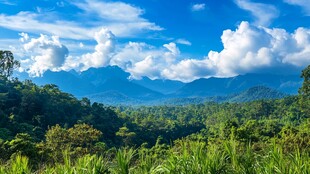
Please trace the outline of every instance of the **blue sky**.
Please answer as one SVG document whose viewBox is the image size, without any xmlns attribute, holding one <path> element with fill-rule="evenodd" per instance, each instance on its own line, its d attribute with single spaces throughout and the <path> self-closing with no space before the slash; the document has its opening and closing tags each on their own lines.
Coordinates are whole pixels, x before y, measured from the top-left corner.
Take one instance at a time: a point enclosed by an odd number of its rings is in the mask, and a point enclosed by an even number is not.
<svg viewBox="0 0 310 174">
<path fill-rule="evenodd" d="M 110 65 L 117 65 L 131 74 L 131 78 L 139 79 L 143 76 L 154 78 L 181 80 L 186 82 L 203 77 L 226 77 L 248 73 L 299 73 L 301 69 L 310 63 L 310 5 L 309 0 L 275 0 L 269 1 L 255 0 L 198 0 L 194 1 L 182 0 L 125 0 L 121 1 L 105 0 L 62 0 L 24 1 L 0 0 L 0 49 L 11 50 L 15 56 L 23 64 L 19 71 L 26 71 L 32 76 L 40 76 L 47 70 L 57 71 L 74 69 L 78 71 L 84 71 L 91 67 L 102 67 Z"/>
</svg>

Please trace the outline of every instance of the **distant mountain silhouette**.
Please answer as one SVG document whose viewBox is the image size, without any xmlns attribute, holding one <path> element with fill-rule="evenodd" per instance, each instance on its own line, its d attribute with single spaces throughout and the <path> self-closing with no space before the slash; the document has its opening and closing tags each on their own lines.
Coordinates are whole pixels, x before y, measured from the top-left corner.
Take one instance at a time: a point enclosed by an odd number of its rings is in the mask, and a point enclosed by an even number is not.
<svg viewBox="0 0 310 174">
<path fill-rule="evenodd" d="M 132 82 L 150 89 L 154 91 L 156 91 L 164 94 L 168 94 L 173 93 L 177 90 L 184 86 L 186 84 L 184 83 L 179 81 L 169 80 L 164 80 L 160 79 L 152 80 L 147 77 L 143 77 L 142 79 L 138 80 L 132 80 Z"/>
<path fill-rule="evenodd" d="M 290 75 L 281 75 L 259 74 L 248 74 L 244 75 L 240 75 L 235 77 L 227 78 L 214 78 L 214 77 L 207 79 L 199 79 L 185 85 L 174 93 L 173 96 L 186 97 L 203 97 L 219 95 L 225 95 L 233 93 L 237 93 L 255 86 L 264 86 L 279 90 L 279 91 L 290 94 L 296 94 L 298 90 L 302 83 L 302 79 L 298 76 Z"/>
<path fill-rule="evenodd" d="M 106 66 L 108 67 L 100 68 L 90 68 L 87 70 L 80 73 L 79 77 L 84 80 L 89 82 L 96 86 L 99 86 L 106 83 L 107 80 L 113 79 L 117 79 L 125 81 L 128 81 L 130 74 L 124 71 L 120 68 L 116 66 Z"/>
<path fill-rule="evenodd" d="M 59 88 L 65 92 L 71 93 L 72 94 L 76 96 L 81 96 L 96 92 L 94 90 L 95 86 L 93 84 L 86 80 L 82 79 L 75 75 L 71 73 L 64 71 L 54 72 L 50 71 L 46 71 L 43 75 L 42 77 L 38 77 L 30 78 L 33 82 L 39 85 L 52 84 L 56 84 Z"/>
<path fill-rule="evenodd" d="M 130 74 L 124 71 L 120 68 L 116 66 L 109 66 L 101 68 L 92 68 L 80 73 L 73 70 L 68 72 L 64 71 L 55 72 L 47 71 L 41 77 L 29 78 L 26 73 L 17 73 L 16 76 L 22 80 L 29 79 L 38 85 L 55 84 L 62 90 L 72 94 L 79 98 L 87 96 L 93 101 L 102 102 L 108 104 L 115 104 L 130 103 L 144 104 L 161 103 L 161 101 L 179 101 L 179 103 L 192 101 L 193 103 L 206 101 L 206 99 L 220 102 L 223 101 L 244 101 L 263 98 L 273 98 L 273 96 L 283 96 L 282 93 L 291 94 L 296 94 L 302 83 L 302 79 L 297 75 L 281 75 L 259 74 L 247 74 L 229 78 L 216 78 L 214 77 L 206 79 L 202 78 L 189 83 L 184 83 L 179 81 L 167 80 L 152 80 L 146 77 L 139 80 L 129 79 Z M 276 91 L 266 90 L 271 88 Z M 279 95 L 274 94 L 279 91 Z M 232 96 L 237 94 L 239 96 Z"/>
<path fill-rule="evenodd" d="M 197 104 L 201 104 L 207 102 L 220 102 L 218 103 L 225 102 L 248 102 L 257 100 L 268 99 L 277 99 L 282 98 L 288 96 L 288 94 L 283 93 L 271 88 L 263 86 L 256 86 L 243 91 L 240 91 L 242 92 L 232 94 L 219 96 L 203 97 L 192 97 L 174 98 L 170 98 L 160 102 L 154 104 L 161 105 L 161 104 L 168 105 L 180 105 Z"/>
<path fill-rule="evenodd" d="M 63 71 L 56 72 L 48 71 L 45 72 L 42 77 L 36 77 L 32 78 L 28 77 L 35 83 L 39 85 L 51 84 L 55 84 L 61 89 L 65 92 L 67 92 L 79 97 L 111 91 L 117 92 L 130 97 L 137 99 L 148 100 L 158 98 L 164 96 L 159 92 L 157 92 L 145 87 L 132 82 L 128 78 L 130 74 L 125 72 L 120 68 L 116 66 L 110 66 L 103 68 L 91 68 L 86 71 L 79 73 L 72 71 L 69 72 Z M 28 78 L 23 74 L 18 75 L 22 80 Z"/>
<path fill-rule="evenodd" d="M 247 102 L 256 100 L 267 99 L 275 99 L 282 98 L 289 95 L 283 93 L 279 91 L 268 87 L 262 86 L 257 86 L 250 88 L 235 95 L 229 95 L 225 101 L 230 102 Z"/>
</svg>

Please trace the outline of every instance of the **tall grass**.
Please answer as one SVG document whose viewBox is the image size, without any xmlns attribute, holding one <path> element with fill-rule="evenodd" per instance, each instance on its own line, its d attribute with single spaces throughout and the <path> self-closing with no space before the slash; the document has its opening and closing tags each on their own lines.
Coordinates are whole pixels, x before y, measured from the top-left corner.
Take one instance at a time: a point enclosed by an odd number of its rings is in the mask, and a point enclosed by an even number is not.
<svg viewBox="0 0 310 174">
<path fill-rule="evenodd" d="M 2 167 L 1 166 L 0 172 L 1 170 L 1 174 L 30 174 L 31 172 L 31 167 L 29 166 L 29 162 L 28 158 L 19 154 L 17 154 L 11 161 L 10 166 Z"/>
<path fill-rule="evenodd" d="M 28 174 L 32 173 L 39 174 L 103 174 L 107 173 L 116 174 L 206 174 L 219 174 L 223 173 L 240 174 L 310 174 L 310 160 L 309 151 L 301 150 L 297 148 L 290 153 L 285 153 L 282 145 L 274 142 L 268 148 L 258 152 L 254 151 L 251 144 L 246 145 L 238 143 L 232 139 L 221 144 L 213 145 L 208 145 L 204 142 L 184 140 L 178 141 L 174 146 L 170 148 L 166 158 L 153 158 L 154 154 L 150 149 L 142 148 L 138 149 L 128 148 L 119 148 L 110 160 L 104 156 L 88 155 L 72 160 L 68 151 L 64 151 L 61 162 L 48 166 L 44 166 L 35 172 L 30 166 L 27 157 L 17 155 L 9 162 L 0 166 L 0 174 Z"/>
<path fill-rule="evenodd" d="M 176 149 L 172 149 L 172 151 L 168 158 L 165 162 L 161 167 L 163 173 L 180 174 L 178 173 L 194 174 L 198 173 L 201 174 L 218 173 L 222 173 L 226 171 L 226 163 L 225 165 L 226 158 L 225 154 L 219 149 L 215 146 L 210 146 L 208 149 L 206 144 L 202 142 L 181 141 L 180 145 Z"/>
<path fill-rule="evenodd" d="M 122 148 L 118 150 L 116 154 L 116 164 L 113 169 L 112 171 L 119 174 L 128 174 L 130 173 L 130 169 L 133 157 L 136 155 L 136 150 L 135 150 L 132 148 Z"/>
<path fill-rule="evenodd" d="M 136 166 L 133 171 L 133 173 L 142 174 L 149 174 L 162 173 L 160 166 L 156 158 L 149 149 L 143 148 L 139 149 L 138 154 L 138 156 L 139 154 Z"/>
</svg>

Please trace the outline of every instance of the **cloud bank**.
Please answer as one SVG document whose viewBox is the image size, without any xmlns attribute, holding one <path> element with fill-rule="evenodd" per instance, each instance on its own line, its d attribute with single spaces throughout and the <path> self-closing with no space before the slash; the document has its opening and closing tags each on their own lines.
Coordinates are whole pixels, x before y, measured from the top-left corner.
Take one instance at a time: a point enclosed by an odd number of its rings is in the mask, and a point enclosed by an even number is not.
<svg viewBox="0 0 310 174">
<path fill-rule="evenodd" d="M 143 42 L 129 42 L 124 45 L 118 44 L 112 31 L 104 28 L 95 33 L 93 37 L 97 44 L 93 51 L 76 57 L 68 56 L 68 49 L 54 36 L 50 38 L 44 35 L 34 39 L 25 38 L 29 35 L 23 34 L 25 50 L 34 54 L 31 58 L 32 63 L 30 67 L 29 72 L 34 75 L 39 75 L 48 69 L 55 70 L 64 70 L 75 69 L 79 71 L 83 71 L 91 67 L 102 67 L 115 64 L 131 74 L 131 78 L 139 79 L 144 76 L 149 76 L 152 80 L 157 78 L 179 80 L 187 82 L 200 78 L 207 78 L 212 76 L 223 77 L 228 77 L 248 73 L 291 73 L 301 69 L 310 64 L 310 29 L 299 27 L 292 34 L 283 29 L 277 28 L 269 28 L 252 25 L 247 22 L 241 22 L 239 26 L 234 30 L 224 30 L 221 39 L 223 46 L 223 50 L 206 52 L 206 56 L 200 59 L 183 57 L 181 52 L 174 41 L 158 47 L 153 46 Z"/>
</svg>

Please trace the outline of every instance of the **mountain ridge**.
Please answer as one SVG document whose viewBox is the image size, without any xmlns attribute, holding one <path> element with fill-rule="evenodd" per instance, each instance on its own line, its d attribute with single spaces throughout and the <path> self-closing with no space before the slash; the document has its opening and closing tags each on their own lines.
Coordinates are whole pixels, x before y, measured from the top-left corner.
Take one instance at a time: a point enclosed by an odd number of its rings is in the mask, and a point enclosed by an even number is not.
<svg viewBox="0 0 310 174">
<path fill-rule="evenodd" d="M 197 99 L 217 96 L 219 100 L 223 96 L 228 96 L 233 94 L 240 93 L 251 88 L 258 86 L 262 86 L 270 88 L 282 93 L 291 94 L 297 94 L 298 88 L 302 85 L 302 80 L 299 76 L 291 75 L 256 74 L 251 74 L 239 75 L 234 77 L 220 78 L 212 77 L 207 79 L 205 78 L 198 79 L 188 83 L 172 80 L 161 80 L 163 79 L 152 80 L 147 77 L 143 77 L 139 80 L 129 78 L 130 74 L 124 71 L 120 68 L 116 66 L 109 66 L 101 68 L 91 68 L 85 71 L 79 73 L 72 70 L 68 72 L 64 71 L 55 72 L 47 71 L 43 74 L 43 77 L 36 77 L 28 78 L 38 85 L 53 84 L 57 85 L 63 91 L 70 93 L 79 98 L 86 97 L 90 97 L 94 101 L 112 101 L 106 104 L 115 104 L 118 100 L 125 104 L 127 99 L 129 103 L 147 103 L 158 100 L 166 100 L 178 98 L 189 98 L 199 100 Z M 28 79 L 25 74 L 18 74 L 17 77 L 24 79 Z M 106 97 L 106 99 L 99 99 L 102 98 Z"/>
</svg>

